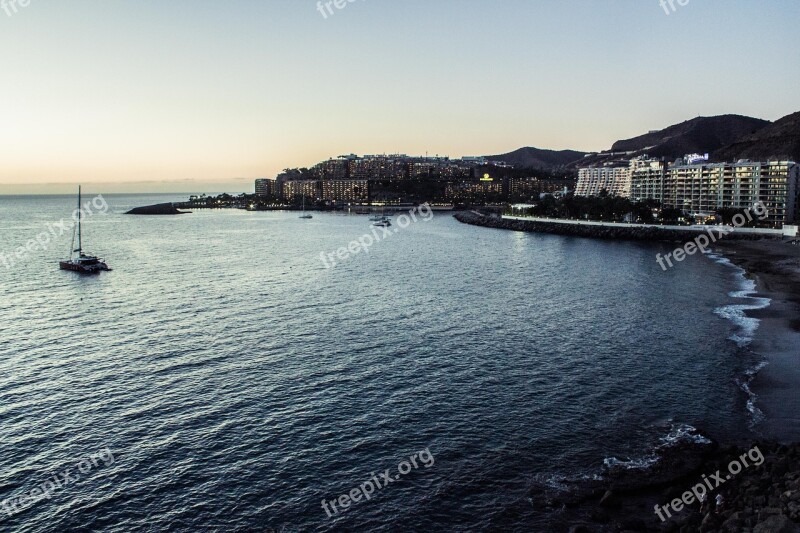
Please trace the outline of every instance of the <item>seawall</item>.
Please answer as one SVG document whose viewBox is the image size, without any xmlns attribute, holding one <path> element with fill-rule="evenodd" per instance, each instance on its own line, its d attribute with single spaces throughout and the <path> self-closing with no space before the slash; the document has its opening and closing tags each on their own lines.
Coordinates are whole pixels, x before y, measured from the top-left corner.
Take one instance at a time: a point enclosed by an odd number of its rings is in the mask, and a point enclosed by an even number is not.
<svg viewBox="0 0 800 533">
<path fill-rule="evenodd" d="M 473 212 L 461 212 L 453 215 L 458 221 L 467 224 L 491 228 L 589 238 L 621 240 L 681 242 L 689 242 L 710 230 L 718 239 L 733 240 L 755 240 L 780 238 L 779 233 L 758 233 L 734 232 L 724 235 L 713 226 L 709 226 L 707 230 L 689 230 L 669 229 L 653 226 L 641 226 L 629 224 L 622 225 L 608 224 L 582 224 L 575 221 L 554 222 L 548 221 L 512 219 L 481 215 Z"/>
</svg>

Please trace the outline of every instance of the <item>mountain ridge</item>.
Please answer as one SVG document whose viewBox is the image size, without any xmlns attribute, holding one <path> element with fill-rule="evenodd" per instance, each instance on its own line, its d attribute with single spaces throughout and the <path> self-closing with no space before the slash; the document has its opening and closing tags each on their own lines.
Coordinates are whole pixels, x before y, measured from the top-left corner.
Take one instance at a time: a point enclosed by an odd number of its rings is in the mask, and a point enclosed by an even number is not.
<svg viewBox="0 0 800 533">
<path fill-rule="evenodd" d="M 800 111 L 781 118 L 753 134 L 745 136 L 713 153 L 712 160 L 717 161 L 725 161 L 743 159 L 785 159 L 800 161 Z"/>
<path fill-rule="evenodd" d="M 674 160 L 692 153 L 710 154 L 711 161 L 735 161 L 741 159 L 759 159 L 763 160 L 779 158 L 800 161 L 800 111 L 786 116 L 774 122 L 742 115 L 730 114 L 706 117 L 701 116 L 635 137 L 616 141 L 609 150 L 597 153 L 589 153 L 577 150 L 551 150 L 532 147 L 524 147 L 505 154 L 486 156 L 490 160 L 502 161 L 516 167 L 550 171 L 573 170 L 582 167 L 598 165 L 624 157 L 625 159 L 646 154 L 652 157 Z"/>
<path fill-rule="evenodd" d="M 499 155 L 485 156 L 488 160 L 501 161 L 516 167 L 531 168 L 539 170 L 544 170 L 553 171 L 565 168 L 570 164 L 584 157 L 588 153 L 575 150 L 553 150 L 530 147 L 524 147 L 508 153 Z"/>
</svg>

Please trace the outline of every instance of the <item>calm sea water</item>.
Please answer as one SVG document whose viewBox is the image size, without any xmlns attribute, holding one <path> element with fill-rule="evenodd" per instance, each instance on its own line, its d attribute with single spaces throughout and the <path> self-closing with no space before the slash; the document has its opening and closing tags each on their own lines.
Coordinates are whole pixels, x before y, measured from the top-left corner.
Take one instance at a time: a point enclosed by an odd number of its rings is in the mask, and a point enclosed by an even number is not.
<svg viewBox="0 0 800 533">
<path fill-rule="evenodd" d="M 653 256 L 667 247 L 526 234 L 464 226 L 446 214 L 410 225 L 332 269 L 325 268 L 318 254 L 336 250 L 371 230 L 366 217 L 316 213 L 313 220 L 299 220 L 296 213 L 253 213 L 232 210 L 202 211 L 179 217 L 130 217 L 120 214 L 129 208 L 183 197 L 107 196 L 108 213 L 90 216 L 85 225 L 85 248 L 105 257 L 115 271 L 88 278 L 57 270 L 70 245 L 70 233 L 30 252 L 22 263 L 0 271 L 0 501 L 18 498 L 65 470 L 78 476 L 12 517 L 0 509 L 0 529 L 7 531 L 244 531 L 415 530 L 420 531 L 545 530 L 548 517 L 535 514 L 526 494 L 535 480 L 597 474 L 608 457 L 626 461 L 642 457 L 670 431 L 689 423 L 720 439 L 746 438 L 751 417 L 737 380 L 754 364 L 730 337 L 743 332 L 719 309 L 737 302 L 728 295 L 738 287 L 730 267 L 695 256 L 664 273 Z M 72 197 L 0 197 L 0 253 L 8 254 L 72 212 Z M 402 461 L 426 448 L 433 457 L 371 496 L 330 519 L 321 506 L 388 470 L 395 476 Z M 103 450 L 113 455 L 91 463 L 82 460 Z"/>
</svg>

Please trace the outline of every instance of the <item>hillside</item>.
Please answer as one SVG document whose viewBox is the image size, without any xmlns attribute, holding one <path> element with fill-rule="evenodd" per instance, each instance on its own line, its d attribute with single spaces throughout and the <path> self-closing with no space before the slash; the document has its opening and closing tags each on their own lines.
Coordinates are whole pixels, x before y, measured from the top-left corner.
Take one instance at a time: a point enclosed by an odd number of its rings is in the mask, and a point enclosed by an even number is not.
<svg viewBox="0 0 800 533">
<path fill-rule="evenodd" d="M 618 141 L 611 147 L 613 152 L 645 152 L 654 157 L 676 158 L 691 153 L 710 153 L 729 145 L 747 135 L 751 135 L 770 125 L 769 121 L 738 115 L 724 115 L 712 117 L 699 117 L 667 128 L 630 139 Z"/>
<path fill-rule="evenodd" d="M 757 159 L 784 158 L 800 160 L 800 112 L 787 116 L 773 123 L 760 119 L 739 115 L 725 115 L 710 117 L 698 117 L 654 132 L 615 142 L 609 151 L 588 155 L 583 152 L 571 150 L 556 151 L 527 147 L 502 155 L 486 156 L 491 160 L 503 161 L 515 166 L 547 170 L 570 169 L 601 164 L 617 159 L 646 154 L 650 156 L 673 160 L 691 153 L 710 153 L 713 161 L 735 161 L 739 159 Z"/>
<path fill-rule="evenodd" d="M 532 147 L 525 147 L 506 154 L 486 156 L 487 159 L 494 161 L 502 161 L 519 168 L 531 168 L 550 171 L 561 169 L 574 162 L 581 159 L 587 153 L 578 151 L 568 150 L 556 151 L 552 150 L 540 149 Z"/>
<path fill-rule="evenodd" d="M 734 161 L 740 159 L 764 160 L 774 158 L 800 160 L 800 111 L 782 118 L 752 134 L 746 135 L 723 148 L 714 152 L 712 158 L 716 161 Z"/>
</svg>

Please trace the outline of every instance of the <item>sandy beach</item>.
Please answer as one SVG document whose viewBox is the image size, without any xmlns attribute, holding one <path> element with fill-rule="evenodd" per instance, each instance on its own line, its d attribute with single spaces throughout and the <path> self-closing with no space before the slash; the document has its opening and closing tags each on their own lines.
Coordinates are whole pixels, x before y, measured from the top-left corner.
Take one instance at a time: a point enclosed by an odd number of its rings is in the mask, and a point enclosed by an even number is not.
<svg viewBox="0 0 800 533">
<path fill-rule="evenodd" d="M 758 397 L 757 406 L 767 418 L 756 427 L 764 438 L 787 442 L 800 442 L 800 363 L 800 287 L 800 246 L 777 240 L 720 242 L 716 248 L 737 265 L 745 269 L 750 277 L 755 280 L 759 296 L 769 297 L 772 301 L 768 308 L 747 312 L 748 316 L 762 320 L 750 348 L 767 359 L 768 365 L 756 376 L 750 387 Z"/>
</svg>

